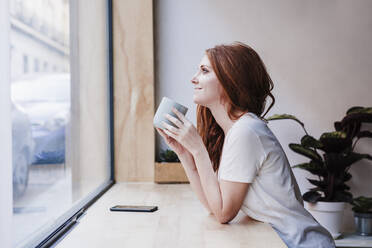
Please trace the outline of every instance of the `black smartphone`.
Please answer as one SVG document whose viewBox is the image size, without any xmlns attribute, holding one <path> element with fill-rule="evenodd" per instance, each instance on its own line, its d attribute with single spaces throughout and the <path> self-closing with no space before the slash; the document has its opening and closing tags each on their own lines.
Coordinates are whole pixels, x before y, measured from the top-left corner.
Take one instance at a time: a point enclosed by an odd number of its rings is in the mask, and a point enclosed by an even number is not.
<svg viewBox="0 0 372 248">
<path fill-rule="evenodd" d="M 144 206 L 122 205 L 117 205 L 110 208 L 111 211 L 119 211 L 136 212 L 153 212 L 157 210 L 159 208 L 156 206 Z"/>
</svg>

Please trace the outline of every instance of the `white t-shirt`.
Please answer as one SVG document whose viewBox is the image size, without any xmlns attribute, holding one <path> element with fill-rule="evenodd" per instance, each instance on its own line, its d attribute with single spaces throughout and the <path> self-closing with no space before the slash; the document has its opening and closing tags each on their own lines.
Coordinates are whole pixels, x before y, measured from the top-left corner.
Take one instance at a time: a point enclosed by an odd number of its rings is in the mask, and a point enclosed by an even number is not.
<svg viewBox="0 0 372 248">
<path fill-rule="evenodd" d="M 271 224 L 288 247 L 335 247 L 333 239 L 327 230 L 321 226 L 303 206 L 303 203 L 299 188 L 291 169 L 287 158 L 280 144 L 265 122 L 255 115 L 254 113 L 248 112 L 235 122 L 226 135 L 222 151 L 221 159 L 218 174 L 218 180 L 222 179 L 229 181 L 250 183 L 249 188 L 244 200 L 241 210 L 246 214 L 254 219 Z"/>
</svg>

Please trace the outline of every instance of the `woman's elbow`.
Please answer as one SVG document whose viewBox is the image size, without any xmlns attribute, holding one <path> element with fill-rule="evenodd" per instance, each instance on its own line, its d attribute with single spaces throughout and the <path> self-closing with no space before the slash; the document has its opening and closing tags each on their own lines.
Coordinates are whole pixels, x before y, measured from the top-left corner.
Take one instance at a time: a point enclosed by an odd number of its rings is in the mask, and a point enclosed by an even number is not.
<svg viewBox="0 0 372 248">
<path fill-rule="evenodd" d="M 222 219 L 223 220 L 219 220 L 220 224 L 227 224 L 232 220 L 228 220 Z"/>
<path fill-rule="evenodd" d="M 235 217 L 227 216 L 218 216 L 217 219 L 220 224 L 227 224 Z"/>
<path fill-rule="evenodd" d="M 220 224 L 228 224 L 230 222 L 228 221 L 220 221 Z"/>
</svg>

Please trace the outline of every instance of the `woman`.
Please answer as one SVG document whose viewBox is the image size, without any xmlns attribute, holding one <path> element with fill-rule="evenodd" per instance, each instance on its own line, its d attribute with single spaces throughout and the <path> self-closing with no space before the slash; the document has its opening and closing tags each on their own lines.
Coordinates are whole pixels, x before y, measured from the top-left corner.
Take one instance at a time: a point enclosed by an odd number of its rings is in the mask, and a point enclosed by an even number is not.
<svg viewBox="0 0 372 248">
<path fill-rule="evenodd" d="M 163 122 L 164 129 L 156 128 L 166 142 L 177 154 L 189 179 L 192 188 L 201 202 L 209 212 L 215 216 L 220 223 L 227 223 L 235 217 L 240 209 L 252 218 L 263 222 L 270 223 L 288 247 L 335 247 L 334 242 L 328 231 L 324 228 L 305 210 L 298 186 L 290 168 L 287 158 L 281 146 L 263 118 L 276 101 L 271 92 L 273 88 L 273 83 L 259 55 L 250 47 L 240 42 L 236 42 L 230 45 L 219 45 L 207 50 L 201 61 L 197 72 L 191 81 L 194 86 L 194 101 L 197 105 L 197 130 L 193 125 L 183 114 L 173 109 L 179 120 L 171 115 L 166 116 L 177 128 Z M 263 116 L 260 117 L 265 107 L 267 95 L 272 99 L 272 103 Z"/>
</svg>

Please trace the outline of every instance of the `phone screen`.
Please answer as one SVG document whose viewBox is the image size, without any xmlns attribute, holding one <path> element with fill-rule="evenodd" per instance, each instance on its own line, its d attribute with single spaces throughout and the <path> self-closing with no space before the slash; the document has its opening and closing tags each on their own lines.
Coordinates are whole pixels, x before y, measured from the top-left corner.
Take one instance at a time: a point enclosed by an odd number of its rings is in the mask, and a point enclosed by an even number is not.
<svg viewBox="0 0 372 248">
<path fill-rule="evenodd" d="M 157 206 L 150 206 L 132 205 L 117 205 L 115 206 L 110 208 L 111 211 L 126 211 L 143 212 L 152 212 L 157 210 Z"/>
</svg>

